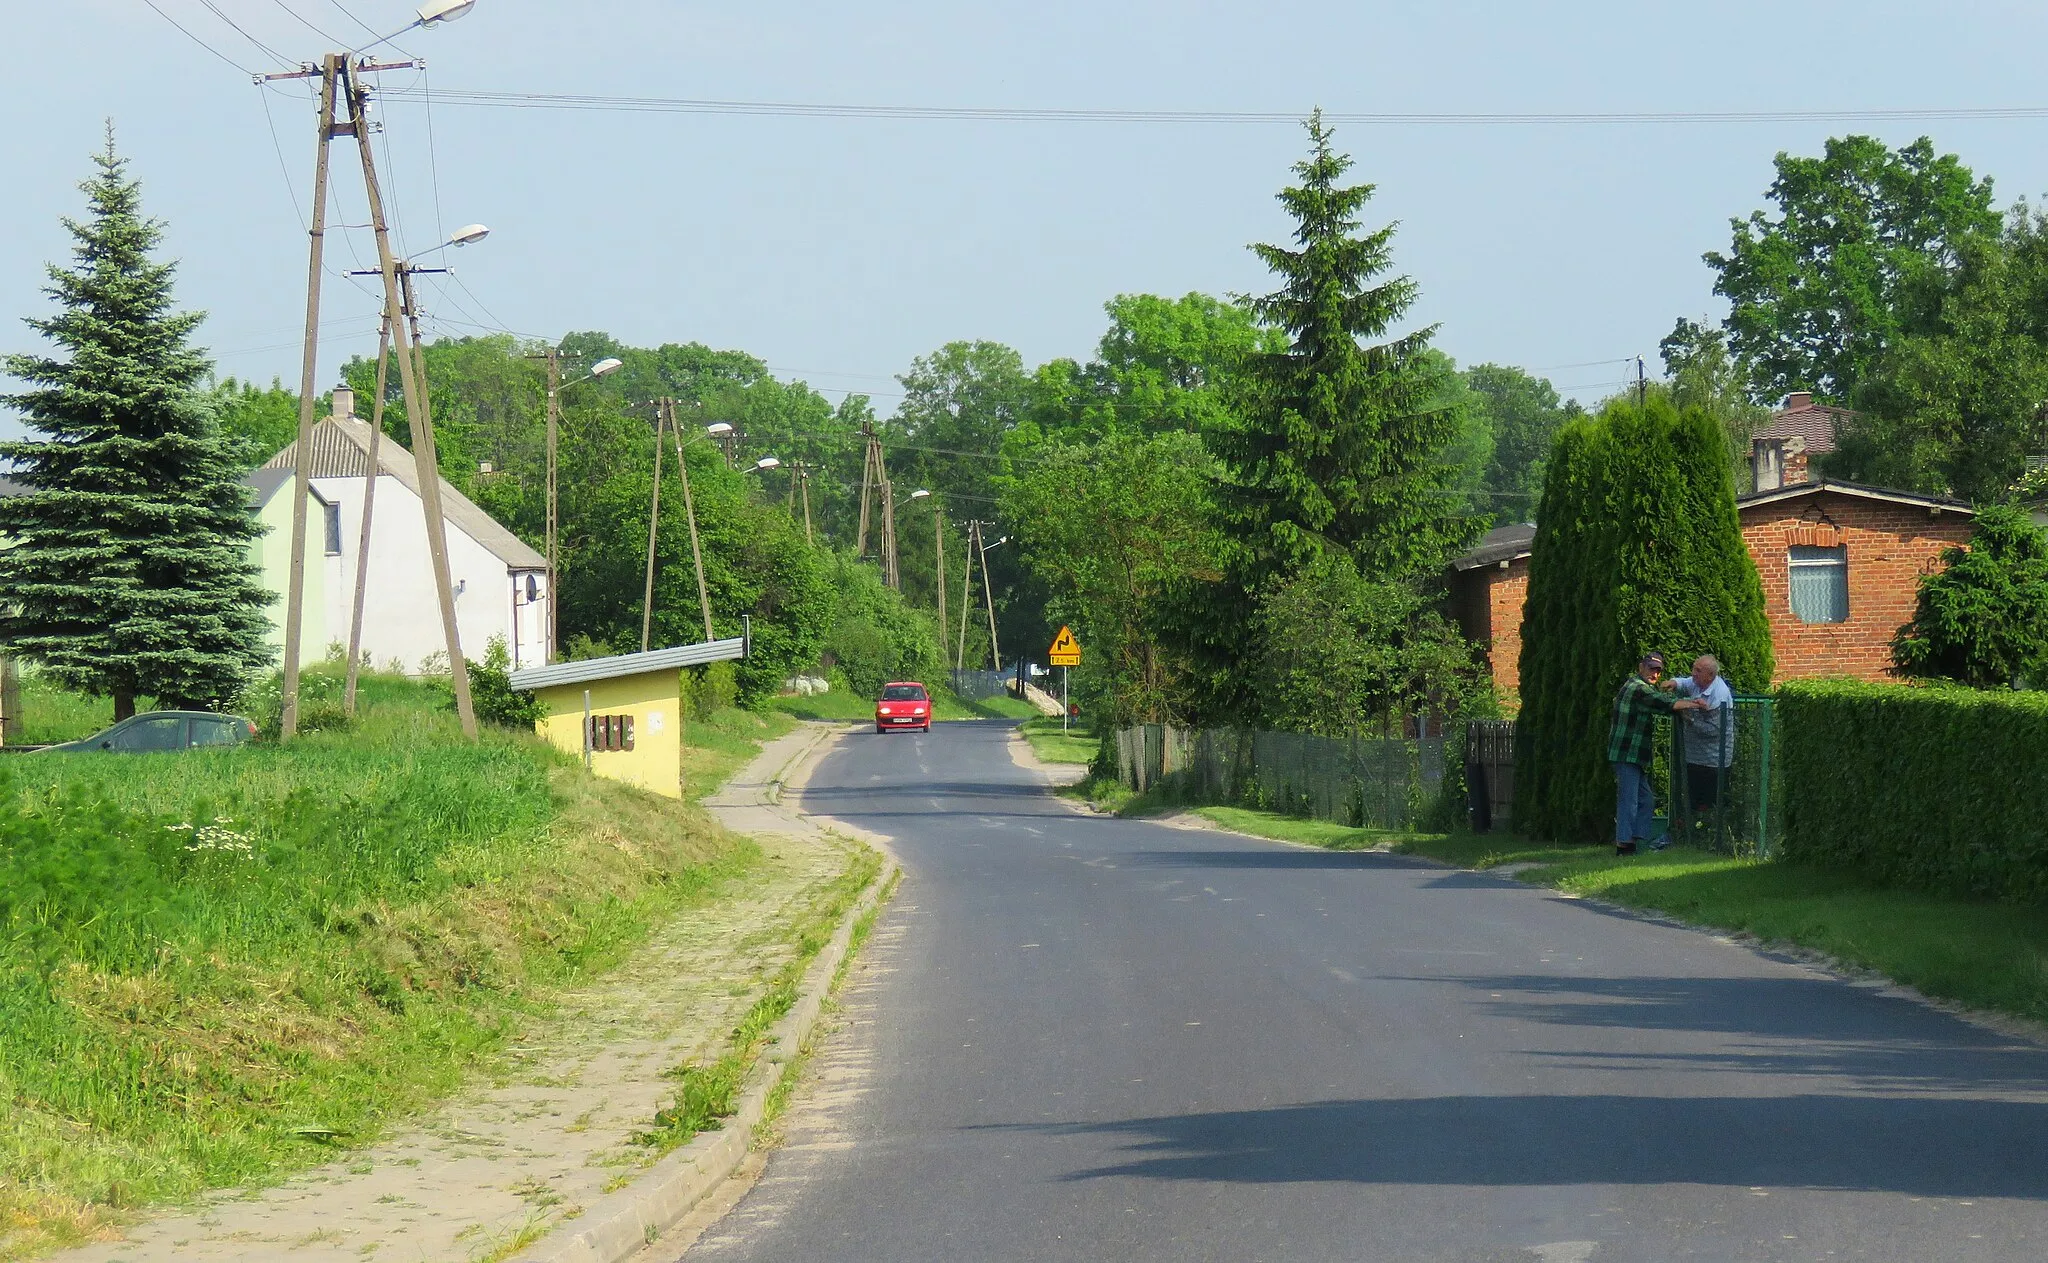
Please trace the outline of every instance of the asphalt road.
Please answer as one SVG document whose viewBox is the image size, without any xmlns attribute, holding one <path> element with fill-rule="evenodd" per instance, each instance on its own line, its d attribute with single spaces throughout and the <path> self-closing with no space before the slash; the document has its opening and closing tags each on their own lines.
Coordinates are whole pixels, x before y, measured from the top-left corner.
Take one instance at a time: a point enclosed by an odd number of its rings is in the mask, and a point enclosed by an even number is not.
<svg viewBox="0 0 2048 1263">
<path fill-rule="evenodd" d="M 1921 1006 L 1712 938 L 1611 913 L 1502 880 L 1385 856 L 1320 853 L 1228 835 L 1078 815 L 1010 761 L 1006 726 L 948 724 L 931 735 L 852 736 L 822 765 L 805 796 L 805 807 L 891 836 L 909 874 L 848 998 L 852 1026 L 819 1056 L 813 1090 L 758 1184 L 689 1251 L 697 1260 L 1484 1260 L 1494 1263 L 1701 1259 L 2043 1260 L 2048 1247 L 2048 1054 Z"/>
</svg>

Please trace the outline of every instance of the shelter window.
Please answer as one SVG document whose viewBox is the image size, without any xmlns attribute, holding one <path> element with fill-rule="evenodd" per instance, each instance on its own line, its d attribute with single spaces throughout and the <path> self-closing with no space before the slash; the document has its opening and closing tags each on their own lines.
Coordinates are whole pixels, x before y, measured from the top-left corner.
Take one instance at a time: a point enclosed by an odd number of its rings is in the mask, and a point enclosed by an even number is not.
<svg viewBox="0 0 2048 1263">
<path fill-rule="evenodd" d="M 627 714 L 614 715 L 592 715 L 589 721 L 590 729 L 587 735 L 588 747 L 594 751 L 614 752 L 634 750 L 634 716 Z"/>
<path fill-rule="evenodd" d="M 1845 547 L 1791 546 L 1788 558 L 1790 605 L 1795 618 L 1808 623 L 1845 623 L 1849 616 L 1848 564 Z"/>
</svg>

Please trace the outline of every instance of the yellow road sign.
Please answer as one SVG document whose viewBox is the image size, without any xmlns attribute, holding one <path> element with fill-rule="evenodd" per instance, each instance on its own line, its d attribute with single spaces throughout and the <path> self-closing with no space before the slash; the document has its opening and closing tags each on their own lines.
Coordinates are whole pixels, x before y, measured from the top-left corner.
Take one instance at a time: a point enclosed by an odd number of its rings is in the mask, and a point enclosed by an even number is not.
<svg viewBox="0 0 2048 1263">
<path fill-rule="evenodd" d="M 1080 665 L 1082 650 L 1081 644 L 1069 627 L 1062 625 L 1049 650 L 1048 659 L 1050 665 L 1068 667 Z"/>
</svg>

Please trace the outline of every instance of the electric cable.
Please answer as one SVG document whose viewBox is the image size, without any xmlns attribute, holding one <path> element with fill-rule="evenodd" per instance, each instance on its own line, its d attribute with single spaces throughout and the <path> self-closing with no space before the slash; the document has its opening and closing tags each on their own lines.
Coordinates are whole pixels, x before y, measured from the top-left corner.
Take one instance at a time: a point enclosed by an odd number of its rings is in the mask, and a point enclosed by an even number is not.
<svg viewBox="0 0 2048 1263">
<path fill-rule="evenodd" d="M 202 6 L 277 64 L 291 64 L 291 60 L 277 50 L 259 40 L 222 10 L 211 0 L 199 0 Z"/>
<path fill-rule="evenodd" d="M 253 77 L 254 73 L 208 43 L 175 19 L 153 0 L 142 0 L 146 5 L 195 44 L 243 74 Z"/>
</svg>

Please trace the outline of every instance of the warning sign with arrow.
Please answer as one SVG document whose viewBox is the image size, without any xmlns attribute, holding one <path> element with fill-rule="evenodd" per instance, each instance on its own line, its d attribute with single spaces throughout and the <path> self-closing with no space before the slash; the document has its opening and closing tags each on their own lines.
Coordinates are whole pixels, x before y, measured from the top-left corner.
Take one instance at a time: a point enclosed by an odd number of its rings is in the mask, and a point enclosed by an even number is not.
<svg viewBox="0 0 2048 1263">
<path fill-rule="evenodd" d="M 1080 665 L 1082 650 L 1081 644 L 1069 627 L 1062 625 L 1049 650 L 1048 661 L 1051 666 L 1071 667 Z"/>
</svg>

